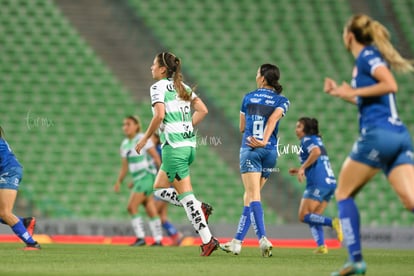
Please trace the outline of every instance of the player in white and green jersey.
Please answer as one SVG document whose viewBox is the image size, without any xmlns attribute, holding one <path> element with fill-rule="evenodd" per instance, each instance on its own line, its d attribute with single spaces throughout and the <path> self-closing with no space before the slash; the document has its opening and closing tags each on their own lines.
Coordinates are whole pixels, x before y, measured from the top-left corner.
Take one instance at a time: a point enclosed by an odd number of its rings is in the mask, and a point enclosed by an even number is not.
<svg viewBox="0 0 414 276">
<path fill-rule="evenodd" d="M 138 208 L 141 204 L 145 207 L 147 214 L 150 219 L 149 224 L 155 243 L 152 245 L 161 245 L 162 235 L 161 222 L 156 209 L 153 196 L 153 185 L 156 173 L 156 169 L 153 164 L 160 165 L 160 157 L 151 139 L 145 144 L 143 149 L 139 155 L 135 150 L 135 146 L 144 134 L 139 133 L 141 124 L 138 118 L 134 116 L 129 116 L 124 119 L 123 130 L 126 137 L 121 144 L 120 152 L 122 159 L 121 169 L 116 183 L 114 187 L 115 192 L 119 192 L 120 186 L 128 171 L 128 169 L 134 181 L 130 185 L 131 191 L 131 195 L 129 200 L 127 209 L 132 218 L 131 223 L 137 238 L 131 246 L 138 246 L 145 245 L 145 235 L 142 217 L 139 215 Z"/>
<path fill-rule="evenodd" d="M 136 146 L 136 152 L 141 152 L 155 131 L 159 128 L 162 145 L 162 163 L 154 184 L 154 188 L 159 189 L 154 193 L 162 199 L 184 207 L 188 217 L 196 231 L 200 234 L 203 243 L 201 256 L 208 256 L 218 248 L 219 243 L 212 235 L 207 224 L 207 220 L 212 210 L 211 206 L 197 200 L 193 192 L 189 172 L 189 166 L 194 161 L 196 144 L 196 139 L 193 127 L 202 121 L 208 112 L 207 108 L 200 98 L 193 92 L 191 88 L 182 82 L 181 65 L 181 60 L 171 53 L 164 52 L 157 55 L 151 67 L 152 75 L 157 82 L 151 86 L 151 100 L 153 111 L 153 117 L 144 135 Z M 194 114 L 190 111 L 194 107 Z M 169 188 L 172 183 L 174 188 Z"/>
</svg>

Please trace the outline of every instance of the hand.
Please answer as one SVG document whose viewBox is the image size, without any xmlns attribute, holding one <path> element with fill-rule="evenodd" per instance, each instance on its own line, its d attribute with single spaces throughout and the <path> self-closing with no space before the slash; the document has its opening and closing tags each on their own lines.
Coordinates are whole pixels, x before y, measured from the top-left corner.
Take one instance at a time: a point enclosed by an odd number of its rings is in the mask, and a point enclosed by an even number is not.
<svg viewBox="0 0 414 276">
<path fill-rule="evenodd" d="M 344 82 L 343 82 L 341 86 L 338 87 L 333 89 L 330 94 L 334 96 L 339 97 L 345 100 L 350 100 L 355 98 L 355 91 L 348 83 Z"/>
<path fill-rule="evenodd" d="M 305 177 L 305 169 L 301 167 L 301 168 L 298 169 L 297 174 L 297 178 L 300 183 L 302 183 L 304 181 Z"/>
<path fill-rule="evenodd" d="M 297 168 L 290 168 L 289 170 L 289 174 L 292 176 L 297 175 L 299 169 Z"/>
<path fill-rule="evenodd" d="M 259 140 L 254 137 L 250 136 L 248 137 L 247 138 L 247 143 L 248 141 L 247 145 L 251 147 L 256 148 L 265 147 L 267 145 L 267 141 Z"/>
<path fill-rule="evenodd" d="M 337 85 L 335 81 L 329 78 L 325 78 L 324 83 L 324 92 L 329 93 L 327 94 L 331 94 L 332 90 L 333 90 L 338 87 L 337 86 Z"/>
<path fill-rule="evenodd" d="M 114 186 L 113 188 L 116 193 L 120 192 L 120 185 L 121 185 L 120 181 L 117 181 Z"/>
<path fill-rule="evenodd" d="M 133 182 L 129 182 L 131 183 L 128 183 L 128 188 L 131 189 L 132 189 L 134 185 Z"/>
<path fill-rule="evenodd" d="M 147 142 L 147 138 L 143 137 L 137 144 L 135 147 L 136 152 L 139 154 L 140 154 L 140 152 Z"/>
</svg>

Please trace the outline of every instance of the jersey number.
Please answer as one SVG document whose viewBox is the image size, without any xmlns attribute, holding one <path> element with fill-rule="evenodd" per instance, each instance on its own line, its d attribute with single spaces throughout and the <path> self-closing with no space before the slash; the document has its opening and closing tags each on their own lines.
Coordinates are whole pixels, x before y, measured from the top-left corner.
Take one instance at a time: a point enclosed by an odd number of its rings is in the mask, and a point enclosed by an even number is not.
<svg viewBox="0 0 414 276">
<path fill-rule="evenodd" d="M 260 139 L 263 139 L 264 125 L 264 121 L 260 120 L 258 121 L 254 121 L 253 124 L 253 132 L 252 130 L 253 137 Z"/>
<path fill-rule="evenodd" d="M 182 114 L 183 127 L 185 131 L 186 132 L 182 133 L 183 138 L 186 139 L 193 137 L 193 133 L 190 129 L 191 118 L 190 107 L 188 106 L 179 107 Z"/>
<path fill-rule="evenodd" d="M 334 174 L 330 164 L 328 161 L 323 161 L 324 166 L 327 173 L 329 177 L 334 177 Z"/>
</svg>

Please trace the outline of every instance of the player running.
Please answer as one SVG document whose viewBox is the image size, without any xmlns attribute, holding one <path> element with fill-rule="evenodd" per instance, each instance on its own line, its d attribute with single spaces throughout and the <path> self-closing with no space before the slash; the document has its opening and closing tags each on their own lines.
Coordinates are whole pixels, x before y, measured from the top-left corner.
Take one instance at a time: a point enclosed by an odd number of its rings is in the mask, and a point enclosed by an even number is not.
<svg viewBox="0 0 414 276">
<path fill-rule="evenodd" d="M 160 164 L 160 157 L 151 139 L 145 144 L 140 154 L 135 151 L 135 145 L 140 140 L 143 135 L 140 131 L 141 125 L 139 118 L 135 116 L 129 116 L 124 119 L 123 126 L 123 130 L 126 137 L 121 144 L 120 152 L 122 158 L 120 171 L 117 181 L 114 186 L 114 191 L 119 193 L 121 183 L 129 171 L 132 174 L 133 182 L 130 187 L 132 189 L 127 208 L 128 212 L 132 218 L 131 223 L 136 236 L 136 241 L 130 246 L 141 246 L 146 245 L 145 238 L 145 234 L 143 220 L 138 211 L 140 205 L 144 206 L 147 214 L 150 219 L 149 224 L 154 241 L 153 246 L 158 246 L 162 245 L 162 235 L 161 222 L 156 209 L 153 194 L 153 185 L 155 178 L 156 170 L 152 164 L 153 160 L 158 167 Z"/>
<path fill-rule="evenodd" d="M 277 156 L 277 137 L 279 121 L 286 113 L 290 104 L 287 98 L 279 94 L 282 92 L 282 87 L 279 83 L 280 73 L 279 69 L 276 65 L 268 64 L 263 64 L 257 69 L 256 79 L 257 89 L 245 95 L 242 104 L 240 114 L 240 130 L 243 134 L 242 143 L 240 151 L 240 171 L 245 191 L 243 199 L 244 205 L 235 237 L 230 241 L 220 246 L 225 252 L 231 252 L 236 255 L 240 254 L 243 241 L 251 224 L 253 224 L 254 229 L 258 239 L 263 258 L 272 256 L 272 245 L 266 236 L 263 211 L 261 201 L 260 191 L 269 177 L 276 164 Z"/>
<path fill-rule="evenodd" d="M 333 96 L 341 98 L 358 106 L 359 118 L 360 137 L 355 143 L 349 156 L 344 162 L 338 180 L 338 186 L 335 194 L 338 204 L 339 215 L 344 233 L 344 239 L 348 248 L 349 258 L 344 267 L 331 275 L 343 275 L 366 274 L 366 264 L 363 258 L 360 240 L 360 225 L 359 212 L 354 200 L 356 193 L 381 169 L 406 208 L 414 213 L 414 168 L 412 140 L 407 129 L 398 116 L 396 104 L 396 95 L 398 87 L 390 68 L 402 72 L 414 72 L 413 63 L 401 57 L 391 44 L 389 32 L 382 24 L 366 15 L 354 15 L 347 23 L 343 32 L 343 41 L 346 47 L 356 59 L 353 70 L 351 86 L 345 82 L 338 86 L 336 82 L 329 78 L 325 78 L 324 91 Z"/>
<path fill-rule="evenodd" d="M 15 156 L 7 142 L 3 137 L 3 131 L 0 126 L 0 223 L 9 225 L 13 231 L 26 245 L 23 250 L 39 250 L 41 247 L 38 242 L 34 240 L 32 236 L 33 234 L 36 222 L 35 218 L 26 218 L 16 217 L 13 213 L 13 209 L 17 194 L 18 189 L 21 181 L 23 172 L 22 167 Z"/>
<path fill-rule="evenodd" d="M 195 159 L 196 137 L 192 128 L 200 123 L 208 113 L 208 109 L 199 97 L 194 93 L 190 87 L 183 83 L 181 69 L 181 60 L 173 54 L 168 52 L 162 52 L 156 56 L 151 67 L 152 75 L 157 82 L 151 86 L 151 101 L 153 109 L 153 117 L 145 133 L 136 146 L 136 152 L 140 152 L 156 130 L 160 128 L 162 147 L 162 164 L 155 181 L 154 188 L 159 190 L 154 193 L 162 199 L 183 207 L 194 228 L 199 234 L 202 240 L 201 251 L 201 256 L 208 256 L 220 246 L 218 240 L 213 237 L 207 223 L 208 217 L 211 213 L 211 207 L 197 200 L 194 194 L 189 173 L 189 166 Z M 195 113 L 191 112 L 192 107 Z M 170 188 L 171 184 L 175 188 Z"/>
<path fill-rule="evenodd" d="M 328 155 L 319 132 L 318 122 L 315 118 L 301 117 L 296 124 L 296 135 L 301 141 L 299 157 L 300 159 L 301 167 L 297 168 L 291 168 L 288 172 L 292 175 L 297 175 L 298 181 L 302 183 L 305 177 L 307 183 L 299 209 L 299 220 L 309 225 L 313 237 L 318 246 L 314 253 L 317 254 L 328 254 L 328 249 L 325 243 L 323 226 L 328 226 L 333 228 L 337 233 L 338 240 L 342 242 L 342 234 L 340 222 L 338 218 L 332 219 L 322 215 L 327 205 L 334 194 L 336 187 L 336 180 L 332 169 L 330 163 Z"/>
</svg>

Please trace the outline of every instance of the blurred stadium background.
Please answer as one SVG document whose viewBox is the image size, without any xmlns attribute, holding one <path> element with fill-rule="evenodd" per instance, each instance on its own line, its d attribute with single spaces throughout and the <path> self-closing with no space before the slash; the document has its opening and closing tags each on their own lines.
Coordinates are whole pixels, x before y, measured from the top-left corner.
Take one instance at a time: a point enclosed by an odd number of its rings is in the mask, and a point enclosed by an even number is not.
<svg viewBox="0 0 414 276">
<path fill-rule="evenodd" d="M 414 57 L 414 2 L 410 0 L 335 0 L 292 1 L 288 0 L 211 0 L 207 1 L 177 0 L 156 1 L 130 0 L 0 0 L 0 97 L 1 113 L 0 122 L 13 149 L 24 166 L 24 177 L 17 206 L 19 215 L 36 215 L 39 219 L 76 220 L 128 221 L 126 206 L 128 191 L 125 184 L 122 194 L 115 194 L 112 190 L 120 166 L 119 145 L 123 138 L 121 126 L 124 115 L 138 114 L 146 126 L 151 116 L 149 88 L 152 83 L 150 67 L 156 53 L 165 50 L 172 51 L 183 60 L 186 80 L 197 87 L 197 92 L 208 104 L 211 113 L 199 129 L 197 158 L 191 170 L 195 190 L 201 199 L 214 205 L 216 211 L 210 224 L 227 224 L 235 228 L 241 208 L 243 191 L 238 170 L 238 152 L 240 135 L 237 131 L 239 108 L 243 95 L 255 88 L 255 75 L 258 66 L 266 61 L 280 65 L 284 94 L 291 100 L 291 109 L 280 125 L 280 143 L 285 146 L 299 145 L 294 133 L 295 121 L 302 116 L 317 117 L 336 175 L 357 136 L 357 112 L 355 107 L 322 93 L 323 78 L 328 75 L 339 81 L 350 80 L 353 59 L 343 46 L 341 37 L 343 25 L 352 13 L 364 12 L 383 22 L 390 30 L 396 47 L 407 57 Z M 289 168 L 298 164 L 298 157 L 291 149 L 279 157 L 277 168 L 263 192 L 267 225 L 297 224 L 297 210 L 303 187 L 287 173 Z M 358 196 L 363 225 L 374 227 L 401 227 L 413 225 L 414 217 L 406 212 L 382 175 L 378 175 Z M 414 76 L 397 76 L 399 83 L 398 103 L 401 117 L 414 134 L 414 121 L 412 105 Z M 186 225 L 188 220 L 180 208 L 170 207 L 170 217 L 174 223 Z M 325 212 L 329 215 L 336 215 L 336 207 L 333 202 Z"/>
</svg>

